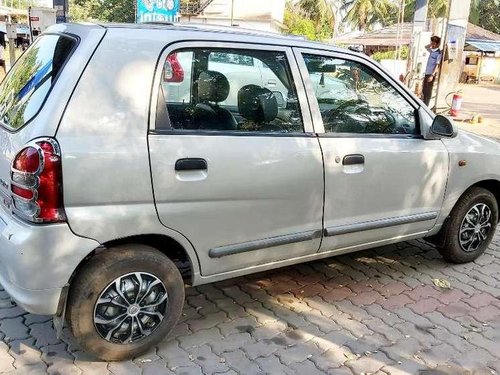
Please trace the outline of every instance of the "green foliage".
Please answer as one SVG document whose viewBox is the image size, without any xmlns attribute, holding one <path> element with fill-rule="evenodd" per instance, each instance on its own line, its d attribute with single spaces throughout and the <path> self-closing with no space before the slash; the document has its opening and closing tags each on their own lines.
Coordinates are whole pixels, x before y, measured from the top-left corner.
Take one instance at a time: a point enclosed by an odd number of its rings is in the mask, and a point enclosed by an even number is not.
<svg viewBox="0 0 500 375">
<path fill-rule="evenodd" d="M 375 60 L 378 61 L 389 59 L 392 60 L 397 58 L 397 54 L 395 50 L 391 51 L 379 52 L 374 53 L 371 57 Z M 400 59 L 404 60 L 408 58 L 409 53 L 409 49 L 408 46 L 402 46 L 400 52 Z"/>
<path fill-rule="evenodd" d="M 469 18 L 469 21 L 474 24 L 496 33 L 500 33 L 500 0 L 472 0 Z M 447 11 L 448 0 L 429 0 L 428 18 L 446 17 Z M 412 22 L 415 11 L 415 0 L 407 0 L 405 11 L 405 21 Z"/>
<path fill-rule="evenodd" d="M 496 33 L 500 33 L 500 0 L 473 0 L 472 3 L 470 16 L 469 21 L 474 24 Z"/>
<path fill-rule="evenodd" d="M 321 35 L 326 34 L 329 38 L 331 36 L 335 21 L 335 17 L 330 0 L 300 0 L 298 4 L 301 12 L 309 19 L 315 24 L 316 34 Z"/>
<path fill-rule="evenodd" d="M 369 30 L 378 23 L 385 25 L 395 22 L 394 16 L 398 11 L 396 4 L 390 0 L 347 0 L 342 7 L 342 9 L 347 12 L 344 21 L 349 22 L 360 30 Z"/>
<path fill-rule="evenodd" d="M 469 22 L 470 22 L 476 25 L 479 25 L 480 19 L 480 10 L 479 12 L 480 6 L 480 0 L 472 0 L 471 5 L 471 7 L 469 17 Z"/>
<path fill-rule="evenodd" d="M 322 40 L 331 38 L 334 21 L 333 12 L 331 7 L 328 2 L 324 0 L 320 1 L 312 0 L 303 0 L 298 3 L 293 3 L 289 0 L 286 4 L 284 19 L 284 23 L 287 29 L 287 34 L 300 35 L 312 40 Z"/>
<path fill-rule="evenodd" d="M 85 1 L 81 0 L 69 0 L 69 15 L 72 22 L 93 21 L 98 19 L 98 17 L 94 17 L 95 10 L 99 7 L 99 0 L 89 0 Z"/>
<path fill-rule="evenodd" d="M 448 0 L 429 0 L 428 5 L 428 18 L 433 18 L 446 17 L 447 14 Z M 405 13 L 405 22 L 412 22 L 415 12 L 415 6 L 416 0 L 406 0 Z"/>
<path fill-rule="evenodd" d="M 116 22 L 135 22 L 135 5 L 134 0 L 70 0 L 69 11 L 71 20 L 75 22 L 82 21 L 93 21 Z"/>
<path fill-rule="evenodd" d="M 284 16 L 284 23 L 287 28 L 287 33 L 295 35 L 300 35 L 305 37 L 311 40 L 316 40 L 316 35 L 315 26 L 312 20 L 306 18 L 296 13 L 289 9 L 286 9 Z"/>
<path fill-rule="evenodd" d="M 105 0 L 101 1 L 101 5 L 100 9 L 102 12 L 102 16 L 106 21 L 111 22 L 124 22 L 133 23 L 135 20 L 135 5 L 134 1 L 128 0 Z"/>
</svg>

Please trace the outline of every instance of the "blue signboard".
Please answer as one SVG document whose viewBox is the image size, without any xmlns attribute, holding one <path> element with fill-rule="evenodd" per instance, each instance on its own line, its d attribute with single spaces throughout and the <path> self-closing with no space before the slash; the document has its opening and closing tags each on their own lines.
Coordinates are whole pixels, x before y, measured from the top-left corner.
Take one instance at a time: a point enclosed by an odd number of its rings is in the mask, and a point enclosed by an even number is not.
<svg viewBox="0 0 500 375">
<path fill-rule="evenodd" d="M 137 12 L 136 19 L 138 23 L 147 22 L 159 22 L 163 21 L 168 22 L 172 22 L 176 21 L 177 15 L 180 5 L 180 0 L 137 0 Z"/>
</svg>

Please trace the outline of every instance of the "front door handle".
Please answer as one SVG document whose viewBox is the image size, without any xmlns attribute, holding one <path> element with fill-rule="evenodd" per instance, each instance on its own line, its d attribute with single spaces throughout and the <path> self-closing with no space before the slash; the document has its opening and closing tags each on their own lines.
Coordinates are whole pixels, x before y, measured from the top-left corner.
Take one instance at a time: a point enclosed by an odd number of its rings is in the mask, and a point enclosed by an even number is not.
<svg viewBox="0 0 500 375">
<path fill-rule="evenodd" d="M 351 155 L 346 155 L 343 159 L 342 165 L 351 165 L 364 164 L 365 160 L 364 156 L 360 154 L 349 154 Z"/>
<path fill-rule="evenodd" d="M 208 165 L 206 160 L 201 158 L 184 158 L 176 161 L 175 166 L 175 171 L 185 171 L 202 170 L 206 170 L 208 169 Z"/>
</svg>

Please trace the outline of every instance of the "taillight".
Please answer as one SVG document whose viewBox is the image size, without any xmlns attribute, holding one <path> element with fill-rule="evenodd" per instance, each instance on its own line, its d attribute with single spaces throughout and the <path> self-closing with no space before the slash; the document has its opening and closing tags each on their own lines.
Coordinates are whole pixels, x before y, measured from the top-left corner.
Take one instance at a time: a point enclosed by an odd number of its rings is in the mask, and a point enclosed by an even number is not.
<svg viewBox="0 0 500 375">
<path fill-rule="evenodd" d="M 55 140 L 47 138 L 42 140 L 35 141 L 20 151 L 13 160 L 11 172 L 11 192 L 13 200 L 14 209 L 14 213 L 29 221 L 40 223 L 48 223 L 59 222 L 65 220 L 65 216 L 62 198 L 62 178 L 61 157 L 59 147 Z"/>
<path fill-rule="evenodd" d="M 164 66 L 164 75 L 163 80 L 166 82 L 176 82 L 178 83 L 184 81 L 184 71 L 180 63 L 177 58 L 177 53 L 173 53 L 167 56 L 166 62 Z"/>
</svg>

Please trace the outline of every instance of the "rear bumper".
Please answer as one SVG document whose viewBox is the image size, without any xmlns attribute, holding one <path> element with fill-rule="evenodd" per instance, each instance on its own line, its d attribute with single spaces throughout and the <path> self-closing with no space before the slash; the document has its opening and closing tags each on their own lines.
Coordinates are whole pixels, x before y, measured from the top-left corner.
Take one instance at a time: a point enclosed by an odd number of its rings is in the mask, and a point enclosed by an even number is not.
<svg viewBox="0 0 500 375">
<path fill-rule="evenodd" d="M 58 288 L 41 290 L 33 290 L 21 288 L 11 283 L 3 277 L 4 275 L 0 273 L 0 284 L 4 289 L 17 304 L 18 306 L 31 313 L 43 315 L 55 315 L 57 311 L 62 290 L 62 288 Z"/>
<path fill-rule="evenodd" d="M 77 236 L 71 231 L 67 223 L 62 223 L 46 225 L 34 225 L 24 222 L 0 208 L 0 283 L 8 294 L 22 307 L 29 312 L 39 314 L 56 314 L 62 288 L 67 284 L 71 276 L 81 261 L 92 251 L 99 246 L 98 242 L 90 239 Z"/>
</svg>

